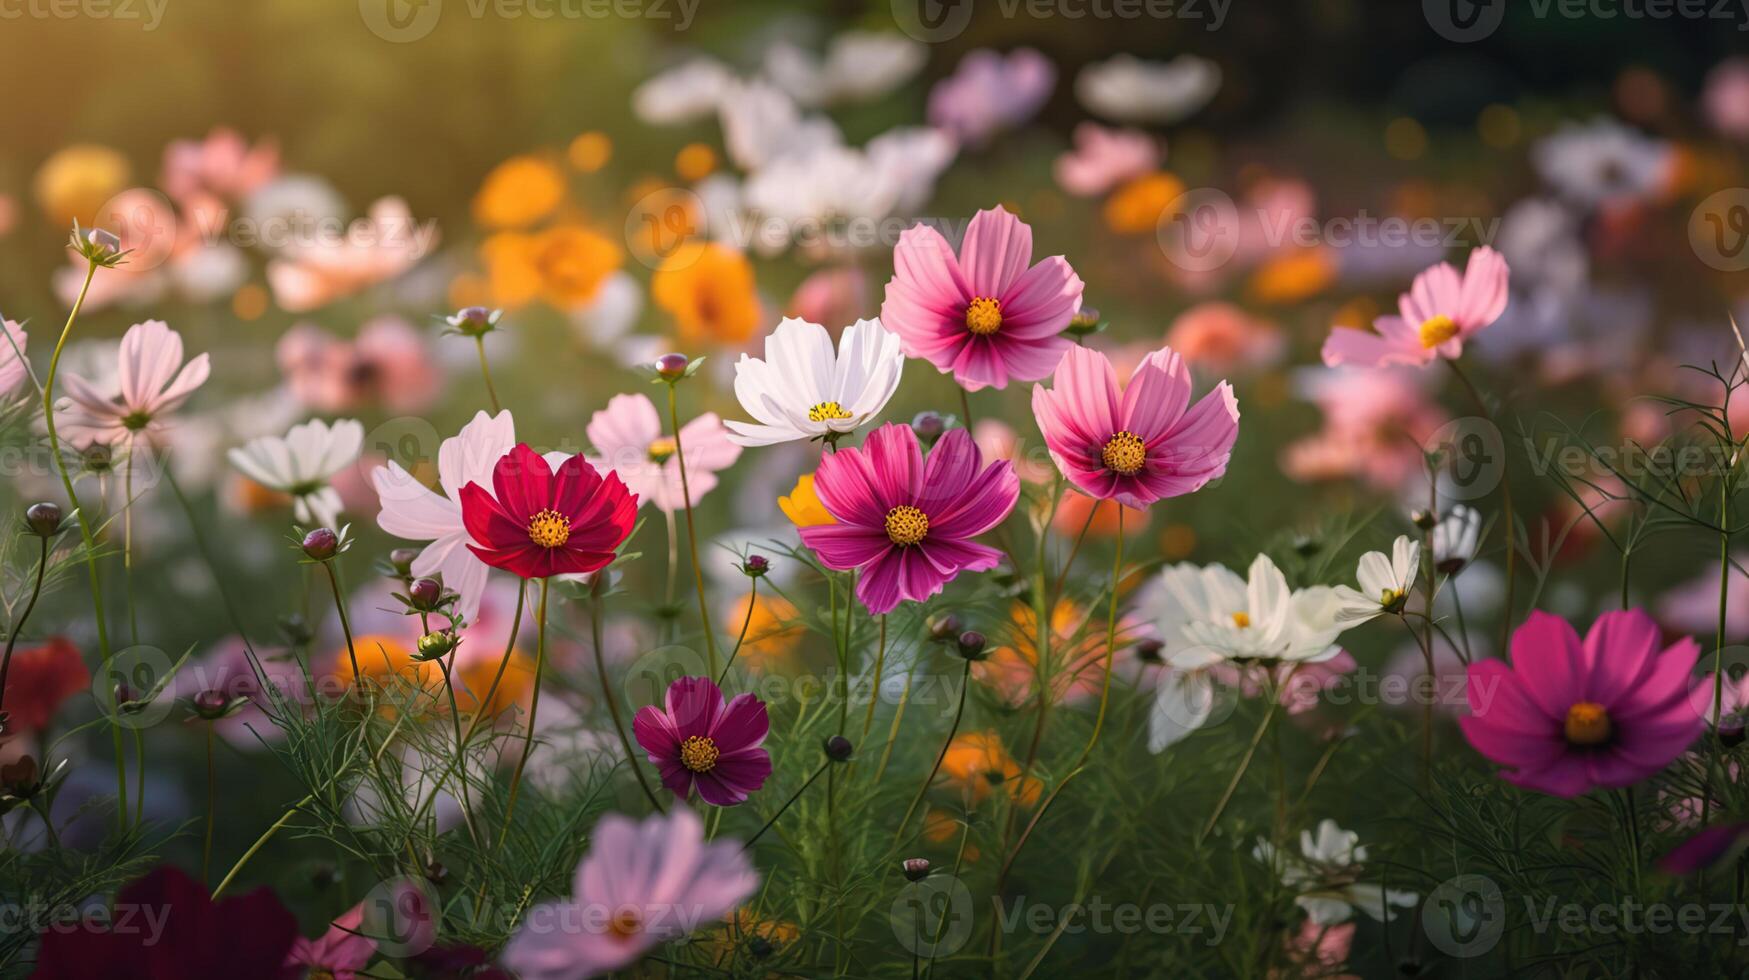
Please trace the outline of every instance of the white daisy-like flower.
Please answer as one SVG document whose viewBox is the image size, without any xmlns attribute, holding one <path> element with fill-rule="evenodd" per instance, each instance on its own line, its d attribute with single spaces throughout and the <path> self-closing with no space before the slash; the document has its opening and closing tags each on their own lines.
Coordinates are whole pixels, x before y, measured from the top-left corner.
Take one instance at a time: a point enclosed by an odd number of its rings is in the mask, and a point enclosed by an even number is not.
<svg viewBox="0 0 1749 980">
<path fill-rule="evenodd" d="M 1568 200 L 1587 207 L 1646 200 L 1665 188 L 1673 178 L 1679 157 L 1669 142 L 1647 136 L 1613 119 L 1601 117 L 1585 124 L 1566 122 L 1556 132 L 1540 141 L 1532 150 L 1532 159 L 1542 178 Z"/>
<path fill-rule="evenodd" d="M 1295 900 L 1316 926 L 1332 926 L 1348 921 L 1356 908 L 1378 921 L 1392 921 L 1396 914 L 1392 907 L 1413 907 L 1419 899 L 1415 892 L 1385 889 L 1382 885 L 1362 882 L 1366 852 L 1356 833 L 1341 829 L 1333 820 L 1325 819 L 1319 825 L 1316 837 L 1309 831 L 1301 831 L 1299 856 L 1277 851 L 1269 841 L 1260 838 L 1252 852 L 1254 858 L 1272 868 L 1285 886 L 1299 892 Z"/>
<path fill-rule="evenodd" d="M 784 318 L 765 342 L 765 360 L 743 354 L 736 366 L 735 390 L 739 402 L 758 423 L 726 421 L 733 441 L 744 446 L 762 446 L 804 439 L 833 438 L 852 431 L 878 414 L 899 386 L 904 360 L 897 335 L 885 330 L 878 320 L 862 320 L 844 329 L 836 352 L 825 327 L 796 318 Z"/>
<path fill-rule="evenodd" d="M 923 66 L 928 55 L 925 45 L 897 33 L 884 31 L 848 31 L 833 38 L 823 59 L 788 41 L 777 42 L 765 53 L 764 70 L 785 92 L 805 106 L 818 107 L 871 100 L 889 92 L 914 76 Z"/>
<path fill-rule="evenodd" d="M 1186 54 L 1165 62 L 1146 61 L 1127 54 L 1119 54 L 1108 60 L 1084 67 L 1076 79 L 1076 96 L 1085 107 L 1107 118 L 1126 123 L 1172 123 L 1189 116 L 1207 104 L 1219 90 L 1222 74 L 1218 65 L 1206 59 Z"/>
<path fill-rule="evenodd" d="M 1432 554 L 1435 567 L 1446 574 L 1454 574 L 1473 560 L 1479 547 L 1482 522 L 1481 514 L 1473 508 L 1463 505 L 1455 505 L 1443 516 L 1431 531 Z"/>
<path fill-rule="evenodd" d="M 339 493 L 329 483 L 332 477 L 358 458 L 365 435 L 362 424 L 355 420 L 340 420 L 331 425 L 320 420 L 312 420 L 292 427 L 284 436 L 259 437 L 227 452 L 227 458 L 243 475 L 269 489 L 288 494 L 293 498 L 295 518 L 301 523 L 335 527 L 342 503 Z"/>
<path fill-rule="evenodd" d="M 632 94 L 633 113 L 644 123 L 659 126 L 681 125 L 707 117 L 717 111 L 725 91 L 735 81 L 733 73 L 719 61 L 708 57 L 700 56 L 650 78 L 637 87 Z"/>
<path fill-rule="evenodd" d="M 1395 540 L 1389 559 L 1380 551 L 1369 552 L 1362 556 L 1357 567 L 1358 590 L 1347 586 L 1336 586 L 1337 602 L 1336 621 L 1345 629 L 1387 613 L 1400 612 L 1413 585 L 1420 561 L 1420 545 L 1406 536 L 1400 536 Z"/>
</svg>

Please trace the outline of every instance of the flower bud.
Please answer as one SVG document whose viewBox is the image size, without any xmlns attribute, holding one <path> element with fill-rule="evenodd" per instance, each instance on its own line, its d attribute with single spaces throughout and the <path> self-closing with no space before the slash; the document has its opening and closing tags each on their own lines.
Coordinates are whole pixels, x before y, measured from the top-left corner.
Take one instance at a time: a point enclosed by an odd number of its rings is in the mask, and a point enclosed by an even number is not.
<svg viewBox="0 0 1749 980">
<path fill-rule="evenodd" d="M 316 528 L 306 534 L 302 541 L 302 549 L 307 556 L 318 561 L 325 561 L 332 558 L 337 553 L 339 541 L 335 532 L 327 528 Z"/>
<path fill-rule="evenodd" d="M 934 411 L 924 411 L 917 414 L 912 421 L 911 426 L 916 436 L 926 447 L 931 446 L 944 434 L 947 428 L 946 418 Z"/>
<path fill-rule="evenodd" d="M 1138 641 L 1134 646 L 1135 655 L 1141 662 L 1149 664 L 1158 664 L 1163 662 L 1162 652 L 1165 646 L 1159 639 L 1147 638 Z"/>
<path fill-rule="evenodd" d="M 459 642 L 454 634 L 448 631 L 432 631 L 421 636 L 417 644 L 417 660 L 428 661 L 443 657 L 453 651 Z"/>
<path fill-rule="evenodd" d="M 411 565 L 420 553 L 418 549 L 408 548 L 398 548 L 390 551 L 388 559 L 397 576 L 404 578 L 412 577 Z"/>
<path fill-rule="evenodd" d="M 121 247 L 121 241 L 115 233 L 99 228 L 92 228 L 85 232 L 85 241 L 93 250 L 110 253 L 118 252 Z"/>
<path fill-rule="evenodd" d="M 32 533 L 44 538 L 48 538 L 58 534 L 63 517 L 63 513 L 59 505 L 52 502 L 43 501 L 33 504 L 25 511 L 25 520 Z"/>
<path fill-rule="evenodd" d="M 969 630 L 960 634 L 956 642 L 959 654 L 968 661 L 976 661 L 985 659 L 986 638 L 982 633 L 974 630 Z"/>
<path fill-rule="evenodd" d="M 902 869 L 905 876 L 909 881 L 915 882 L 927 877 L 931 869 L 931 863 L 927 858 L 906 858 L 902 863 Z"/>
<path fill-rule="evenodd" d="M 950 613 L 932 618 L 929 623 L 929 629 L 932 639 L 942 642 L 954 642 L 963 630 L 963 625 L 958 617 Z"/>
<path fill-rule="evenodd" d="M 661 379 L 672 382 L 680 379 L 685 376 L 689 363 L 687 356 L 677 352 L 661 355 L 654 363 L 655 371 Z"/>
<path fill-rule="evenodd" d="M 1097 331 L 1101 324 L 1101 316 L 1098 310 L 1092 307 L 1081 307 L 1072 317 L 1065 331 L 1073 335 L 1086 335 Z"/>
<path fill-rule="evenodd" d="M 824 751 L 830 760 L 836 762 L 844 762 L 850 759 L 854 751 L 853 743 L 847 738 L 841 735 L 832 735 L 823 740 Z"/>
<path fill-rule="evenodd" d="M 1411 516 L 1412 523 L 1418 528 L 1424 531 L 1433 529 L 1439 522 L 1439 516 L 1431 510 L 1415 510 Z"/>
<path fill-rule="evenodd" d="M 769 559 L 762 555 L 756 554 L 749 554 L 742 566 L 743 573 L 752 578 L 758 578 L 766 575 L 770 567 Z"/>
<path fill-rule="evenodd" d="M 200 718 L 210 721 L 217 720 L 225 716 L 230 706 L 230 702 L 223 692 L 212 689 L 206 689 L 197 693 L 193 698 L 193 706 L 196 713 Z"/>
<path fill-rule="evenodd" d="M 437 581 L 430 578 L 422 578 L 413 582 L 409 590 L 409 596 L 414 607 L 419 610 L 428 612 L 436 608 L 443 595 L 443 586 Z"/>
</svg>

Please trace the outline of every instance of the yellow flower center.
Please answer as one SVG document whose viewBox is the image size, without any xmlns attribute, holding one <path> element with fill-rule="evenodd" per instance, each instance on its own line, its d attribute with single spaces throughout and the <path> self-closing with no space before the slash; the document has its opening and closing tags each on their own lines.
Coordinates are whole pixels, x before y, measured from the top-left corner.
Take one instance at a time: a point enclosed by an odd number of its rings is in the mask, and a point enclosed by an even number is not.
<svg viewBox="0 0 1749 980">
<path fill-rule="evenodd" d="M 852 413 L 848 412 L 837 401 L 824 401 L 810 408 L 808 415 L 809 421 L 818 422 L 847 419 L 852 417 Z"/>
<path fill-rule="evenodd" d="M 1242 629 L 1247 628 L 1252 624 L 1248 612 L 1238 611 L 1231 614 L 1235 626 Z"/>
<path fill-rule="evenodd" d="M 558 548 L 567 542 L 571 533 L 571 522 L 567 517 L 551 509 L 543 509 L 535 514 L 530 520 L 528 527 L 528 534 L 531 541 L 538 546 L 545 548 Z"/>
<path fill-rule="evenodd" d="M 307 980 L 334 980 L 334 973 L 324 968 L 317 967 L 312 969 L 307 975 Z"/>
<path fill-rule="evenodd" d="M 1607 742 L 1612 736 L 1612 725 L 1604 706 L 1593 702 L 1577 702 L 1569 708 L 1564 725 L 1565 739 L 1572 744 L 1582 746 L 1595 746 Z"/>
<path fill-rule="evenodd" d="M 988 297 L 977 297 L 968 305 L 965 315 L 965 320 L 968 330 L 975 335 L 985 336 L 995 333 L 1001 327 L 1002 319 L 999 301 Z"/>
<path fill-rule="evenodd" d="M 1405 591 L 1393 588 L 1387 588 L 1381 591 L 1380 600 L 1381 606 L 1390 611 L 1396 611 L 1405 598 Z"/>
<path fill-rule="evenodd" d="M 629 939 L 641 932 L 642 920 L 642 914 L 633 906 L 624 906 L 615 912 L 607 926 L 609 934 L 621 939 Z"/>
<path fill-rule="evenodd" d="M 675 454 L 678 447 L 677 441 L 671 437 L 661 437 L 652 442 L 648 449 L 648 455 L 651 461 L 657 463 L 662 463 Z"/>
<path fill-rule="evenodd" d="M 885 530 L 892 543 L 902 546 L 915 545 L 925 538 L 929 529 L 929 518 L 918 508 L 908 505 L 901 505 L 890 510 L 885 519 Z"/>
<path fill-rule="evenodd" d="M 1126 430 L 1121 430 L 1110 438 L 1101 451 L 1101 462 L 1110 470 L 1121 475 L 1133 475 L 1141 470 L 1146 458 L 1146 450 L 1142 438 Z"/>
<path fill-rule="evenodd" d="M 680 749 L 680 757 L 683 765 L 689 770 L 696 773 L 708 772 L 715 766 L 720 752 L 710 737 L 694 735 L 687 738 L 682 743 Z"/>
<path fill-rule="evenodd" d="M 1424 348 L 1435 348 L 1457 336 L 1460 331 L 1458 326 L 1450 317 L 1443 315 L 1436 315 L 1419 326 L 1419 339 Z"/>
</svg>

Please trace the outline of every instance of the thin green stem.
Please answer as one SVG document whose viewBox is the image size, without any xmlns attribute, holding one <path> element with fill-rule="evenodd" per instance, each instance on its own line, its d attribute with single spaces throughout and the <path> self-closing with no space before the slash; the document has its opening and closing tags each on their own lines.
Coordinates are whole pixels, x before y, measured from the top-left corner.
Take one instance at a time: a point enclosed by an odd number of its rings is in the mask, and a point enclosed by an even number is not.
<svg viewBox="0 0 1749 980">
<path fill-rule="evenodd" d="M 735 645 L 717 677 L 716 682 L 720 689 L 726 676 L 744 643 L 751 619 L 757 604 L 757 598 L 758 578 L 752 578 L 746 611 Z"/>
<path fill-rule="evenodd" d="M 210 866 L 216 814 L 216 776 L 214 754 L 214 723 L 209 720 L 206 724 L 205 754 L 207 775 L 207 805 L 205 821 L 201 880 L 203 884 L 210 880 Z"/>
<path fill-rule="evenodd" d="M 833 761 L 829 759 L 824 762 L 763 826 L 743 844 L 742 851 L 749 850 L 763 834 L 773 826 L 776 822 L 824 772 L 833 765 Z"/>
<path fill-rule="evenodd" d="M 962 718 L 970 681 L 972 661 L 968 659 L 965 665 L 961 689 L 954 717 L 947 735 L 933 765 L 907 808 L 896 833 L 896 840 L 902 840 L 910 819 L 932 783 L 952 745 Z"/>
<path fill-rule="evenodd" d="M 50 543 L 50 538 L 44 535 L 41 539 L 41 548 L 33 588 L 29 599 L 18 619 L 11 625 L 3 657 L 0 661 L 0 720 L 4 719 L 3 707 L 7 684 L 7 678 L 16 642 L 38 601 L 43 585 Z"/>
<path fill-rule="evenodd" d="M 1261 723 L 1255 732 L 1239 765 L 1220 798 L 1214 810 L 1196 838 L 1198 845 L 1211 833 L 1230 802 L 1245 774 L 1275 716 L 1279 699 L 1271 697 Z"/>
<path fill-rule="evenodd" d="M 884 671 L 884 666 L 887 650 L 887 614 L 882 613 L 879 620 L 877 658 L 875 663 L 865 720 L 860 741 L 865 743 L 871 728 Z"/>
<path fill-rule="evenodd" d="M 602 693 L 628 763 L 644 793 L 659 814 L 666 810 L 651 786 L 638 762 L 632 741 L 628 734 L 616 699 L 610 684 L 604 658 L 602 603 L 599 594 L 592 596 L 590 619 L 594 658 Z"/>
<path fill-rule="evenodd" d="M 501 411 L 500 404 L 490 372 L 487 356 L 482 335 L 475 335 L 475 340 L 481 369 L 487 391 L 488 397 L 492 412 L 495 416 Z"/>
<path fill-rule="evenodd" d="M 710 619 L 701 566 L 699 558 L 694 515 L 678 416 L 676 386 L 672 382 L 668 386 L 668 406 L 678 468 L 681 479 L 691 563 L 696 585 L 701 623 L 707 648 L 708 668 L 711 675 L 717 674 L 718 653 Z"/>
<path fill-rule="evenodd" d="M 537 649 L 534 680 L 524 745 L 511 779 L 505 817 L 497 845 L 498 849 L 502 849 L 510 827 L 527 761 L 532 751 L 544 665 L 545 642 L 550 584 L 550 578 L 542 578 L 537 613 Z"/>
<path fill-rule="evenodd" d="M 336 574 L 333 569 L 331 560 L 319 562 L 330 582 L 345 640 L 353 676 L 353 684 L 355 688 L 362 686 L 364 680 L 356 656 L 346 603 Z"/>
</svg>

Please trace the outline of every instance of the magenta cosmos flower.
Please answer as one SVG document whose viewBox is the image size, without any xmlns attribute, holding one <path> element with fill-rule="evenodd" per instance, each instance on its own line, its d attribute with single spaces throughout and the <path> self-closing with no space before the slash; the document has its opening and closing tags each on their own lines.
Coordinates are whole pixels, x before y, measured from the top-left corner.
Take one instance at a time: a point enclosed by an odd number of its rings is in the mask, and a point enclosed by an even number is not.
<svg viewBox="0 0 1749 980">
<path fill-rule="evenodd" d="M 1034 381 L 1049 375 L 1071 342 L 1060 334 L 1080 307 L 1084 284 L 1062 256 L 1052 256 L 1033 266 L 1031 229 L 1003 208 L 981 211 L 970 222 L 958 257 L 938 231 L 918 224 L 903 233 L 894 251 L 895 274 L 887 285 L 880 321 L 899 336 L 905 355 L 927 360 L 970 392 L 986 387 L 1003 388 L 1011 381 Z"/>
<path fill-rule="evenodd" d="M 984 465 L 981 453 L 968 432 L 956 428 L 942 437 L 926 460 L 910 426 L 888 424 L 872 432 L 862 446 L 825 455 L 814 477 L 814 491 L 837 523 L 801 528 L 801 537 L 827 567 L 837 570 L 861 569 L 856 594 L 872 614 L 887 614 L 903 600 L 922 601 L 934 595 L 962 571 L 986 571 L 997 565 L 1002 553 L 970 540 L 1004 520 L 1017 503 L 1020 481 L 1007 460 Z"/>
<path fill-rule="evenodd" d="M 524 980 L 580 980 L 628 967 L 661 942 L 679 939 L 690 930 L 721 919 L 755 892 L 760 877 L 737 841 L 705 841 L 702 820 L 683 806 L 664 816 L 655 814 L 638 823 L 617 813 L 604 816 L 592 830 L 590 851 L 576 870 L 571 900 L 532 907 L 503 953 L 503 963 Z"/>
<path fill-rule="evenodd" d="M 1410 292 L 1399 297 L 1399 315 L 1376 318 L 1373 332 L 1342 327 L 1334 327 L 1321 352 L 1326 365 L 1352 364 L 1371 367 L 1398 364 L 1424 366 L 1438 357 L 1453 359 L 1461 357 L 1463 342 L 1498 319 L 1507 306 L 1509 270 L 1504 258 L 1492 249 L 1484 246 L 1471 252 L 1463 275 L 1448 263 L 1439 263 L 1416 276 Z"/>
<path fill-rule="evenodd" d="M 1167 347 L 1151 353 L 1137 366 L 1127 388 L 1120 390 L 1112 364 L 1104 354 L 1076 346 L 1065 355 L 1055 373 L 1053 390 L 1034 386 L 1033 410 L 1050 452 L 1069 480 L 1092 497 L 1117 500 L 1127 507 L 1144 508 L 1161 499 L 1191 493 L 1225 472 L 1236 437 L 1240 415 L 1231 385 L 1223 381 L 1193 406 L 1190 374 L 1181 357 Z"/>
<path fill-rule="evenodd" d="M 1640 610 L 1606 612 L 1582 641 L 1567 621 L 1537 610 L 1511 637 L 1512 666 L 1493 659 L 1469 666 L 1466 691 L 1471 714 L 1459 720 L 1467 739 L 1483 756 L 1510 768 L 1502 776 L 1516 785 L 1562 797 L 1574 797 L 1597 787 L 1616 788 L 1630 786 L 1656 773 L 1680 755 L 1701 732 L 1703 721 L 1690 700 L 1691 673 L 1700 651 L 1689 637 L 1666 648 L 1652 619 Z"/>
<path fill-rule="evenodd" d="M 506 570 L 525 579 L 594 572 L 610 564 L 633 529 L 637 500 L 611 470 L 604 479 L 582 456 L 570 456 L 554 469 L 547 459 L 520 442 L 498 460 L 492 471 L 493 491 L 489 492 L 477 482 L 468 482 L 461 490 L 461 518 L 472 541 L 467 548 L 485 564 Z"/>
<path fill-rule="evenodd" d="M 703 801 L 718 806 L 735 806 L 762 787 L 772 770 L 769 753 L 761 747 L 770 727 L 766 706 L 754 696 L 745 692 L 725 702 L 722 691 L 707 676 L 678 678 L 667 690 L 665 710 L 650 705 L 640 709 L 634 720 L 635 737 L 659 771 L 664 786 L 684 800 L 695 785 Z"/>
</svg>

